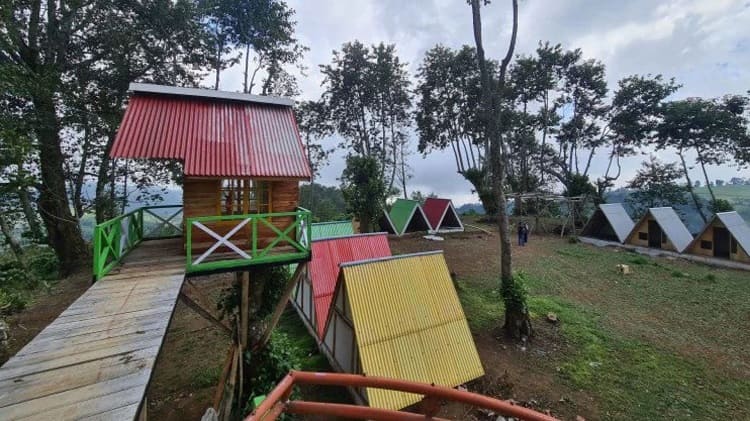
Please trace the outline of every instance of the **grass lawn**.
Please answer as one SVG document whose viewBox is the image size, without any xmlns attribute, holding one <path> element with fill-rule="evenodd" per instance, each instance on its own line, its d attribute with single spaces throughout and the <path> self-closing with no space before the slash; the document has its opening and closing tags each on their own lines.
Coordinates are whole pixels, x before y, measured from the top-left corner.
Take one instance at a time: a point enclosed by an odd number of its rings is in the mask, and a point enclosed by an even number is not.
<svg viewBox="0 0 750 421">
<path fill-rule="evenodd" d="M 750 419 L 750 357 L 748 335 L 750 328 L 750 273 L 718 269 L 683 261 L 644 257 L 628 252 L 570 243 L 556 237 L 534 237 L 527 248 L 514 248 L 514 268 L 526 272 L 532 313 L 537 334 L 526 348 L 499 338 L 498 326 L 503 316 L 496 275 L 499 271 L 497 237 L 465 233 L 446 237 L 445 242 L 432 242 L 416 237 L 391 240 L 394 254 L 444 248 L 449 267 L 458 277 L 461 298 L 488 375 L 502 376 L 515 387 L 508 397 L 526 401 L 539 409 L 551 409 L 554 414 L 570 420 L 579 414 L 592 419 Z M 622 276 L 615 268 L 620 262 L 630 265 L 634 273 Z M 553 326 L 544 319 L 548 312 L 557 313 L 561 323 Z"/>
</svg>

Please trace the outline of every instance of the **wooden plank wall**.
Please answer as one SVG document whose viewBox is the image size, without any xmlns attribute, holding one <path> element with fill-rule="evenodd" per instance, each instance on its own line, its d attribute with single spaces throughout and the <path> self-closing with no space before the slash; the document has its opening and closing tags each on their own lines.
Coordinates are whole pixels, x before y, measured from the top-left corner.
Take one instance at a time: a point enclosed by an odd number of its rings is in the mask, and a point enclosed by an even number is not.
<svg viewBox="0 0 750 421">
<path fill-rule="evenodd" d="M 215 216 L 219 213 L 218 203 L 221 185 L 221 179 L 194 179 L 187 178 L 183 186 L 183 195 L 184 217 Z M 295 210 L 298 205 L 299 195 L 299 182 L 295 180 L 271 180 L 271 204 L 272 212 L 290 212 Z M 193 250 L 197 252 L 202 251 L 214 244 L 215 240 L 201 230 L 194 228 L 192 232 Z M 249 224 L 231 238 L 235 244 L 244 248 L 250 244 L 251 238 L 251 229 Z M 237 225 L 237 221 L 206 223 L 207 227 L 223 236 Z M 258 238 L 259 247 L 265 246 L 276 238 L 276 234 L 268 227 L 259 227 Z M 286 228 L 293 222 L 293 218 L 276 218 L 272 221 L 275 226 L 282 230 Z M 232 251 L 225 247 L 221 247 L 215 252 L 219 253 Z"/>
</svg>

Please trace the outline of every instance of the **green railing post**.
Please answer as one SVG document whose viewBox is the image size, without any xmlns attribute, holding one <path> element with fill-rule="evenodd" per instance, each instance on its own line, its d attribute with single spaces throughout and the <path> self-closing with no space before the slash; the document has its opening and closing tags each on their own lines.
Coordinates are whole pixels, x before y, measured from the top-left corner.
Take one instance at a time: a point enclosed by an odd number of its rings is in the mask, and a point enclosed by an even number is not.
<svg viewBox="0 0 750 421">
<path fill-rule="evenodd" d="M 258 238 L 257 233 L 258 226 L 257 222 L 258 218 L 253 218 L 252 221 L 252 248 L 251 255 L 253 258 L 257 257 Z"/>
<path fill-rule="evenodd" d="M 101 245 L 101 229 L 98 225 L 94 227 L 93 238 L 93 271 L 94 279 L 98 280 L 100 275 L 99 270 L 100 251 Z"/>
</svg>

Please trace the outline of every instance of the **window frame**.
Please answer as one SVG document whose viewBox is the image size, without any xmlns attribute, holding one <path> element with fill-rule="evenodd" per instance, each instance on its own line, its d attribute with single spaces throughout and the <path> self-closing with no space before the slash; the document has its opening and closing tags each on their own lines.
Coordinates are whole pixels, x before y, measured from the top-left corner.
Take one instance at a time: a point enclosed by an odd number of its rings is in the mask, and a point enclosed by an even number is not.
<svg viewBox="0 0 750 421">
<path fill-rule="evenodd" d="M 244 178 L 223 178 L 219 180 L 219 187 L 217 197 L 217 215 L 224 216 L 254 214 L 264 214 L 273 212 L 273 181 L 267 180 Z M 231 189 L 235 194 L 239 191 L 241 204 L 239 211 L 234 210 L 235 198 L 232 199 L 232 212 L 228 214 L 225 210 L 225 200 L 224 193 Z M 250 197 L 252 192 L 256 206 L 255 212 L 251 212 L 250 205 Z M 263 200 L 258 199 L 258 192 L 267 191 L 267 203 Z M 233 187 L 225 187 L 228 181 Z M 261 207 L 267 207 L 267 209 L 261 209 Z M 236 181 L 237 186 L 233 186 Z"/>
</svg>

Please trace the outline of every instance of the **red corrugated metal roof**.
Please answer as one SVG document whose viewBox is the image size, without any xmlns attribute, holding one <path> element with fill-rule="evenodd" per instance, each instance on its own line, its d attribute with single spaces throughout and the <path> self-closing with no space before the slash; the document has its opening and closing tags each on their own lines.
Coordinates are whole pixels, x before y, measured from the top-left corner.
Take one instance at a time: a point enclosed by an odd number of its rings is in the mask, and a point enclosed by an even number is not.
<svg viewBox="0 0 750 421">
<path fill-rule="evenodd" d="M 430 224 L 433 229 L 439 229 L 438 224 L 439 225 L 447 207 L 451 204 L 449 199 L 432 198 L 427 198 L 422 208 Z"/>
<path fill-rule="evenodd" d="M 114 143 L 110 156 L 116 158 L 178 159 L 184 162 L 184 175 L 189 176 L 230 177 L 277 177 L 309 179 L 311 175 L 310 167 L 301 141 L 292 108 L 288 106 L 163 94 L 147 94 L 135 92 L 132 96 Z"/>
<path fill-rule="evenodd" d="M 312 241 L 312 259 L 310 263 L 310 274 L 315 304 L 316 325 L 320 338 L 323 334 L 339 272 L 339 264 L 342 263 L 375 258 L 392 256 L 388 240 L 387 233 L 377 233 L 324 239 Z"/>
</svg>

